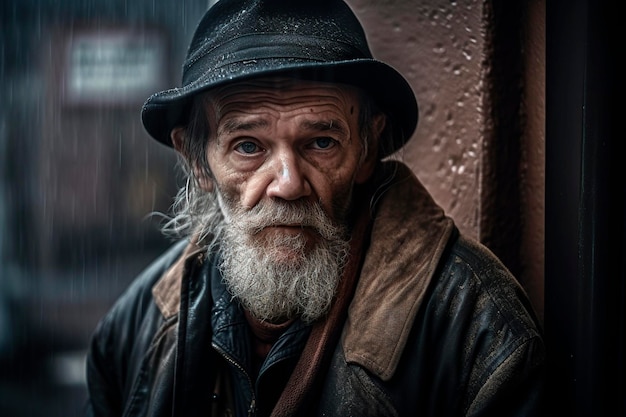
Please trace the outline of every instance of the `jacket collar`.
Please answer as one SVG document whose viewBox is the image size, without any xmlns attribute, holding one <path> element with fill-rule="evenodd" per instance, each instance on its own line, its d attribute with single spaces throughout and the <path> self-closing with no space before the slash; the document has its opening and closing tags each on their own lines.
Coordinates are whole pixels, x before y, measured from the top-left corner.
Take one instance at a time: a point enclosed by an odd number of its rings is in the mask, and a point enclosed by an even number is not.
<svg viewBox="0 0 626 417">
<path fill-rule="evenodd" d="M 182 254 L 177 260 L 163 275 L 152 288 L 152 294 L 156 304 L 162 315 L 166 318 L 170 317 L 178 313 L 180 306 L 182 278 L 187 272 L 191 262 L 203 262 L 204 258 L 205 250 L 198 246 L 196 239 L 192 239 L 185 248 Z"/>
<path fill-rule="evenodd" d="M 394 179 L 377 202 L 377 210 L 372 228 L 370 245 L 366 253 L 361 274 L 342 335 L 343 346 L 347 361 L 359 364 L 386 381 L 392 377 L 398 364 L 417 312 L 454 227 L 453 222 L 435 202 L 409 168 L 399 162 L 386 162 L 387 169 L 391 168 L 395 173 Z"/>
</svg>

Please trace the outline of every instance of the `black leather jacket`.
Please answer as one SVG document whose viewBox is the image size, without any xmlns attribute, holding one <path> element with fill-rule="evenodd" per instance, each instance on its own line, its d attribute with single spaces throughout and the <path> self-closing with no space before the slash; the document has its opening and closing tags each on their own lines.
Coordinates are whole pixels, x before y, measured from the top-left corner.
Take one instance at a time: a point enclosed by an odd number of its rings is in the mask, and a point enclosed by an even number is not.
<svg viewBox="0 0 626 417">
<path fill-rule="evenodd" d="M 541 331 L 523 290 L 505 268 L 484 246 L 462 236 L 408 170 L 401 166 L 397 175 L 403 179 L 385 193 L 373 223 L 372 236 L 348 316 L 315 400 L 297 415 L 309 416 L 541 416 L 545 353 Z M 228 415 L 225 407 L 235 408 L 237 416 L 267 416 L 306 344 L 310 328 L 297 320 L 274 345 L 255 381 L 250 375 L 248 329 L 242 311 L 227 293 L 213 259 L 182 241 L 146 270 L 123 295 L 99 325 L 92 340 L 88 360 L 89 401 L 86 415 L 107 416 L 207 416 Z"/>
</svg>

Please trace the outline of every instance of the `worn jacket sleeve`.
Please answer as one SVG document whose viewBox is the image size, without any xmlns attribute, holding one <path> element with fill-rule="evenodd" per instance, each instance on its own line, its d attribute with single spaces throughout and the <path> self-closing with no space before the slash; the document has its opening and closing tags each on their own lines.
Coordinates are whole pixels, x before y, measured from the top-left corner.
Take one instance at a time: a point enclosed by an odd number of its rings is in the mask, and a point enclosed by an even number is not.
<svg viewBox="0 0 626 417">
<path fill-rule="evenodd" d="M 115 303 L 111 309 L 96 327 L 90 343 L 86 363 L 88 398 L 84 414 L 88 416 L 105 417 L 122 416 L 129 405 L 129 397 L 135 389 L 146 389 L 138 384 L 142 366 L 157 331 L 163 324 L 163 319 L 153 301 L 151 291 L 154 284 L 177 258 L 184 247 L 179 244 L 174 247 L 144 271 L 129 287 Z"/>
<path fill-rule="evenodd" d="M 544 366 L 544 347 L 540 339 L 536 338 L 523 343 L 508 356 L 494 370 L 482 386 L 468 410 L 467 416 L 500 416 L 523 417 L 539 417 L 543 416 Z"/>
<path fill-rule="evenodd" d="M 446 375 L 439 382 L 444 385 L 447 377 L 465 387 L 463 400 L 458 403 L 460 415 L 476 417 L 538 417 L 542 415 L 544 384 L 545 350 L 541 327 L 522 288 L 501 263 L 485 247 L 474 241 L 461 238 L 454 247 L 448 264 L 443 269 L 443 276 L 449 277 L 436 285 L 430 305 L 431 312 L 439 317 L 439 321 L 431 317 L 437 324 L 430 330 L 441 333 L 444 344 L 440 345 L 441 364 L 434 375 Z M 451 385 L 448 392 L 455 393 Z M 452 403 L 453 398 L 447 398 Z"/>
</svg>

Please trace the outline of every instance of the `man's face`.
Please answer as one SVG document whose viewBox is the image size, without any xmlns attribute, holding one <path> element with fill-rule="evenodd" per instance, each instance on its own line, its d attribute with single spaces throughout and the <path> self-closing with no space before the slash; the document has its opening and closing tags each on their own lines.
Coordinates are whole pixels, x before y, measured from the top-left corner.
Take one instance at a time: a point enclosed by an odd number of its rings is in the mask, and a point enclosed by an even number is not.
<svg viewBox="0 0 626 417">
<path fill-rule="evenodd" d="M 359 113 L 358 94 L 352 89 L 328 84 L 272 79 L 239 84 L 212 92 L 207 111 L 213 135 L 209 139 L 206 156 L 213 176 L 211 180 L 225 219 L 224 236 L 221 243 L 223 276 L 231 291 L 254 316 L 266 320 L 280 320 L 300 316 L 310 322 L 327 312 L 347 258 L 349 237 L 346 217 L 350 206 L 354 184 L 366 180 L 370 174 L 373 163 L 366 158 L 363 142 L 359 136 L 358 117 Z"/>
<path fill-rule="evenodd" d="M 358 116 L 359 112 L 358 95 L 354 90 L 329 84 L 274 79 L 235 85 L 216 91 L 212 101 L 212 130 L 217 134 L 209 139 L 207 158 L 217 186 L 228 208 L 247 211 L 260 206 L 284 203 L 307 205 L 318 203 L 332 222 L 343 224 L 351 202 L 352 188 L 356 181 L 363 181 L 369 173 L 362 165 L 364 154 L 363 143 L 359 135 Z M 258 231 L 257 238 L 259 243 L 273 236 L 305 235 L 309 244 L 313 246 L 320 236 L 301 222 L 292 219 L 281 223 L 273 224 Z M 289 247 L 284 247 L 285 255 L 289 259 Z"/>
</svg>

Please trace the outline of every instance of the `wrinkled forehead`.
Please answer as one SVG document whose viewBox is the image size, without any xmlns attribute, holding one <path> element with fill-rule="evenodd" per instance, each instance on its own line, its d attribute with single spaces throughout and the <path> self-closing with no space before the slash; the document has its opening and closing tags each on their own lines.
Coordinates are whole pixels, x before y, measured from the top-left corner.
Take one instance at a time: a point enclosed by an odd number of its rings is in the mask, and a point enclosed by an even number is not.
<svg viewBox="0 0 626 417">
<path fill-rule="evenodd" d="M 234 106 L 247 107 L 253 107 L 260 104 L 264 104 L 288 107 L 292 105 L 299 105 L 306 103 L 317 106 L 326 105 L 340 109 L 350 114 L 358 113 L 358 107 L 361 92 L 358 88 L 344 84 L 304 80 L 300 79 L 280 77 L 267 77 L 238 82 L 210 90 L 207 94 L 208 101 L 217 114 L 221 114 L 225 110 Z"/>
</svg>

